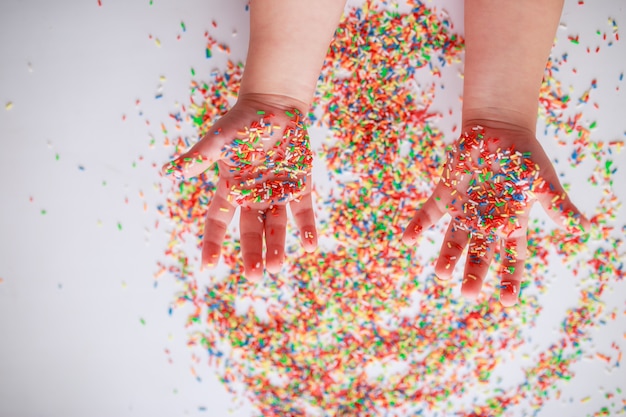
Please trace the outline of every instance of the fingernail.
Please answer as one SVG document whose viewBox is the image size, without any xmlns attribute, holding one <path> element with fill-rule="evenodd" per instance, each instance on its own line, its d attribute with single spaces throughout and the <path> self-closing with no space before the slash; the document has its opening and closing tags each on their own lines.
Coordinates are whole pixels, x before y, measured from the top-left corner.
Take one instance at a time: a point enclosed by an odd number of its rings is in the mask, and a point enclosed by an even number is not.
<svg viewBox="0 0 626 417">
<path fill-rule="evenodd" d="M 206 261 L 207 262 L 202 262 L 200 267 L 201 271 L 207 269 L 209 270 L 214 268 L 216 264 L 212 262 Z"/>
<path fill-rule="evenodd" d="M 447 284 L 447 280 L 440 277 L 435 274 L 435 279 L 437 283 L 441 285 L 445 285 Z"/>
</svg>

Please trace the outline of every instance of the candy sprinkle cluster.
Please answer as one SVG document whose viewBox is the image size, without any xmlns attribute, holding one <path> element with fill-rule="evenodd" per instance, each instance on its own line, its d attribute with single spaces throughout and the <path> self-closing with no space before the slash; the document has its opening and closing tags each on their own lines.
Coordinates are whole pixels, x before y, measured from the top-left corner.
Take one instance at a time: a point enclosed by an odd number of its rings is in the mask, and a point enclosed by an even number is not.
<svg viewBox="0 0 626 417">
<path fill-rule="evenodd" d="M 285 270 L 256 284 L 244 280 L 238 241 L 228 237 L 222 254 L 228 274 L 196 277 L 189 258 L 200 252 L 184 251 L 185 241 L 194 240 L 199 248 L 204 213 L 215 186 L 202 177 L 175 187 L 162 212 L 174 222 L 167 254 L 174 263 L 169 269 L 183 287 L 172 303 L 172 310 L 188 311 L 189 345 L 194 349 L 199 367 L 205 357 L 230 392 L 254 406 L 260 416 L 364 416 L 453 415 L 461 417 L 531 415 L 540 411 L 548 399 L 560 396 L 561 383 L 574 375 L 572 366 L 584 357 L 614 371 L 620 364 L 622 353 L 618 346 L 605 349 L 593 345 L 591 331 L 623 314 L 620 308 L 606 307 L 602 297 L 611 284 L 623 279 L 623 227 L 616 227 L 616 213 L 621 204 L 613 190 L 612 171 L 606 168 L 617 146 L 590 141 L 590 128 L 578 117 L 560 118 L 561 111 L 585 112 L 585 104 L 563 99 L 561 83 L 553 77 L 560 64 L 552 61 L 546 74 L 541 103 L 548 131 L 572 131 L 576 143 L 563 143 L 565 151 L 590 156 L 594 167 L 589 183 L 601 191 L 591 233 L 594 246 L 565 231 L 552 230 L 537 222 L 530 222 L 526 276 L 532 279 L 515 308 L 504 309 L 496 299 L 497 287 L 488 278 L 476 303 L 466 303 L 452 287 L 435 283 L 432 266 L 437 255 L 432 232 L 425 232 L 416 252 L 400 244 L 400 237 L 414 210 L 430 195 L 443 161 L 445 144 L 437 125 L 439 116 L 429 108 L 443 85 L 438 77 L 445 66 L 457 64 L 464 43 L 451 31 L 452 23 L 417 1 L 408 14 L 374 8 L 350 8 L 325 61 L 315 105 L 319 123 L 333 134 L 318 156 L 329 172 L 330 192 L 321 194 L 319 234 L 332 244 L 307 255 L 297 243 L 287 247 Z M 191 115 L 201 134 L 236 96 L 242 66 L 230 63 L 224 72 L 215 71 L 207 83 L 194 83 Z M 549 318 L 541 314 L 553 270 L 569 270 L 558 279 L 578 280 L 576 300 L 553 333 L 542 334 L 540 345 L 536 339 L 537 322 Z M 516 366 L 517 376 L 509 377 L 504 365 Z M 174 142 L 179 152 L 189 145 L 180 139 Z"/>
<path fill-rule="evenodd" d="M 530 153 L 522 153 L 511 148 L 502 150 L 499 146 L 499 139 L 487 136 L 483 128 L 477 125 L 468 132 L 464 132 L 454 146 L 449 150 L 442 180 L 445 185 L 450 188 L 453 199 L 447 207 L 454 217 L 455 223 L 461 230 L 468 230 L 474 237 L 493 243 L 497 238 L 496 232 L 502 228 L 505 234 L 509 234 L 520 228 L 517 217 L 525 212 L 532 191 L 540 181 L 539 168 L 530 158 Z M 456 209 L 461 204 L 461 210 Z M 457 199 L 462 203 L 457 204 Z"/>
<path fill-rule="evenodd" d="M 275 125 L 275 115 L 257 111 L 262 117 L 237 134 L 233 142 L 223 149 L 222 156 L 230 171 L 227 176 L 235 182 L 230 188 L 229 199 L 239 204 L 284 202 L 297 197 L 304 190 L 307 174 L 311 172 L 312 156 L 308 137 L 300 112 L 296 109 L 284 113 L 290 118 L 282 134 L 282 139 L 277 141 L 274 136 L 276 131 L 283 130 L 282 125 Z"/>
</svg>

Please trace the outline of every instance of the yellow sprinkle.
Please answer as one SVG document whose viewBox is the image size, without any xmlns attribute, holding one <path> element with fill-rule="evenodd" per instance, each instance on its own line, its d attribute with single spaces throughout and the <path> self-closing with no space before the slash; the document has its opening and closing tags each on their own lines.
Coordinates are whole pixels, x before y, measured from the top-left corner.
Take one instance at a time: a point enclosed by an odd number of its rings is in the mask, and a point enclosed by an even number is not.
<svg viewBox="0 0 626 417">
<path fill-rule="evenodd" d="M 11 110 L 13 106 L 13 103 L 12 102 L 8 102 L 5 106 L 6 111 L 7 110 Z"/>
</svg>

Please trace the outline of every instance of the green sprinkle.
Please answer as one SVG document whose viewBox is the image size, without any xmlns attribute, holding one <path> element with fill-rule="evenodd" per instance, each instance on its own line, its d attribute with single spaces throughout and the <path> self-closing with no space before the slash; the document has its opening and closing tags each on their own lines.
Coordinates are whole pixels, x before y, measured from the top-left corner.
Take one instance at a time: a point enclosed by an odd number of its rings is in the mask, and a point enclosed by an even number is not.
<svg viewBox="0 0 626 417">
<path fill-rule="evenodd" d="M 265 113 L 265 111 L 259 110 L 257 112 L 258 115 L 264 115 Z"/>
<path fill-rule="evenodd" d="M 194 68 L 191 68 L 191 75 L 194 76 L 195 76 L 195 72 Z"/>
<path fill-rule="evenodd" d="M 140 323 L 143 325 L 147 324 L 146 323 L 144 319 L 145 318 L 140 318 Z"/>
<path fill-rule="evenodd" d="M 294 114 L 288 111 L 285 111 L 285 114 L 290 117 L 294 117 Z"/>
<path fill-rule="evenodd" d="M 117 223 L 118 230 L 122 231 L 120 230 L 122 230 L 122 226 L 120 222 Z"/>
</svg>

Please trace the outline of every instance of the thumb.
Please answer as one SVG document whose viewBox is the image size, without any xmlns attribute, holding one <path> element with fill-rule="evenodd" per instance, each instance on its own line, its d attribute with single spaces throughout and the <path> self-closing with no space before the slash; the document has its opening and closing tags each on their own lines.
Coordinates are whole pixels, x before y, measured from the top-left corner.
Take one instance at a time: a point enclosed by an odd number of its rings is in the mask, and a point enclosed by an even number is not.
<svg viewBox="0 0 626 417">
<path fill-rule="evenodd" d="M 223 141 L 221 137 L 218 138 L 218 132 L 214 133 L 208 133 L 196 144 L 190 149 L 175 159 L 163 165 L 161 172 L 167 176 L 172 176 L 177 179 L 185 179 L 194 177 L 199 175 L 211 167 L 220 157 L 223 146 Z"/>
<path fill-rule="evenodd" d="M 535 193 L 538 200 L 546 212 L 558 225 L 569 233 L 578 234 L 588 232 L 591 224 L 581 211 L 575 206 L 558 180 L 557 178 L 543 186 L 541 191 Z"/>
</svg>

